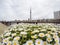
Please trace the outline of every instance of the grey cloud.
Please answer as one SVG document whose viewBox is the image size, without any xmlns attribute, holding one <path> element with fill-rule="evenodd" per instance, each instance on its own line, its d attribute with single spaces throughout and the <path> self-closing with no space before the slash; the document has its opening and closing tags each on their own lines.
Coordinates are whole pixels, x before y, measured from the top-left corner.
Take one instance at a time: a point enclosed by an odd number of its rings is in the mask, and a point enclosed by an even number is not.
<svg viewBox="0 0 60 45">
<path fill-rule="evenodd" d="M 29 11 L 31 7 L 32 11 L 32 15 L 33 19 L 39 19 L 46 18 L 44 19 L 49 18 L 53 18 L 54 17 L 53 12 L 56 11 L 60 10 L 60 0 L 0 0 L 0 14 L 1 20 L 8 20 L 21 19 L 22 20 L 30 18 L 29 17 Z"/>
</svg>

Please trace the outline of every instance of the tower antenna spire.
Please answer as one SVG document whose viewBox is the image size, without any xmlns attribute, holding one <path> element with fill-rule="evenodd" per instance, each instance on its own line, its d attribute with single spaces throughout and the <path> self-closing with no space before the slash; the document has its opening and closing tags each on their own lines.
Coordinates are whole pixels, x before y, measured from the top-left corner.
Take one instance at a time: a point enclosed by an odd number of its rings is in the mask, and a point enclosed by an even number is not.
<svg viewBox="0 0 60 45">
<path fill-rule="evenodd" d="M 30 10 L 30 20 L 32 20 L 32 16 L 31 7 Z"/>
</svg>

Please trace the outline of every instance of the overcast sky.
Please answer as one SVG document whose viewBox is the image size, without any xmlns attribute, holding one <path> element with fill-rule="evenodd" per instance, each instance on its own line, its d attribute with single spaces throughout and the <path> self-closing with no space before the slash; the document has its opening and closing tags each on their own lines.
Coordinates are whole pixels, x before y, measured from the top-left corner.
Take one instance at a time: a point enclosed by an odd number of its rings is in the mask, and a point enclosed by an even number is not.
<svg viewBox="0 0 60 45">
<path fill-rule="evenodd" d="M 31 7 L 32 13 L 32 19 L 43 19 L 50 18 L 48 19 L 53 18 L 54 18 L 54 11 L 59 11 L 60 9 L 60 0 L 0 0 L 0 20 L 16 20 L 14 19 L 19 20 L 24 20 L 29 18 L 30 12 L 29 13 Z"/>
</svg>

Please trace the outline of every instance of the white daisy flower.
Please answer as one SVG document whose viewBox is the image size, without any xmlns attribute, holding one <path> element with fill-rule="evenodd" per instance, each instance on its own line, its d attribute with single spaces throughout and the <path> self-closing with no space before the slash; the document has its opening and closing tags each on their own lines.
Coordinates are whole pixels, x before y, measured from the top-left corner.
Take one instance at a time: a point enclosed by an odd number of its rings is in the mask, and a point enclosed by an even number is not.
<svg viewBox="0 0 60 45">
<path fill-rule="evenodd" d="M 54 45 L 60 45 L 59 43 L 55 43 Z"/>
<path fill-rule="evenodd" d="M 28 34 L 26 33 L 28 32 L 22 32 L 19 34 L 24 35 Z"/>
<path fill-rule="evenodd" d="M 55 36 L 58 34 L 56 33 L 51 33 Z"/>
<path fill-rule="evenodd" d="M 17 31 L 19 29 L 14 29 L 14 31 Z"/>
<path fill-rule="evenodd" d="M 15 37 L 14 40 L 18 40 L 16 41 L 20 40 L 20 37 Z"/>
<path fill-rule="evenodd" d="M 50 34 L 45 34 L 45 36 L 50 37 L 51 37 Z"/>
<path fill-rule="evenodd" d="M 47 41 L 45 41 L 44 40 L 43 45 L 47 45 Z"/>
<path fill-rule="evenodd" d="M 60 31 L 57 32 L 60 33 Z"/>
<path fill-rule="evenodd" d="M 46 29 L 42 29 L 39 31 L 46 31 Z"/>
<path fill-rule="evenodd" d="M 39 33 L 39 37 L 44 37 L 45 36 L 44 33 Z"/>
<path fill-rule="evenodd" d="M 7 38 L 8 40 L 12 38 L 13 37 L 9 37 Z"/>
<path fill-rule="evenodd" d="M 60 38 L 56 35 L 53 35 L 54 40 L 55 39 L 56 39 Z"/>
<path fill-rule="evenodd" d="M 16 36 L 16 33 L 14 33 L 13 32 L 12 37 Z"/>
<path fill-rule="evenodd" d="M 37 33 L 40 31 L 38 30 L 34 30 L 32 33 L 32 34 Z"/>
<path fill-rule="evenodd" d="M 32 38 L 37 38 L 37 35 L 33 35 L 33 36 L 30 37 Z"/>
<path fill-rule="evenodd" d="M 22 44 L 25 45 L 26 45 L 26 43 Z"/>
<path fill-rule="evenodd" d="M 8 41 L 8 39 L 6 37 L 4 40 L 3 38 L 3 43 L 7 43 Z"/>
<path fill-rule="evenodd" d="M 40 29 L 42 28 L 37 28 Z"/>
<path fill-rule="evenodd" d="M 13 41 L 13 45 L 18 45 L 20 44 L 16 41 Z"/>
<path fill-rule="evenodd" d="M 47 39 L 48 42 L 51 42 L 52 40 L 51 36 L 50 38 L 49 36 Z"/>
<path fill-rule="evenodd" d="M 8 40 L 7 45 L 11 45 L 13 43 L 9 41 Z"/>
<path fill-rule="evenodd" d="M 36 45 L 43 45 L 43 44 L 42 40 L 38 39 L 36 39 L 35 44 Z"/>
<path fill-rule="evenodd" d="M 56 31 L 56 28 L 51 28 L 51 31 Z"/>
<path fill-rule="evenodd" d="M 26 45 L 34 45 L 32 40 L 30 40 L 26 42 Z"/>
<path fill-rule="evenodd" d="M 52 34 L 52 32 L 50 31 L 46 32 L 49 34 Z"/>
<path fill-rule="evenodd" d="M 59 37 L 57 36 L 53 36 L 54 39 L 56 43 L 58 42 L 59 44 Z"/>
<path fill-rule="evenodd" d="M 14 29 L 12 28 L 9 30 L 12 31 Z"/>
<path fill-rule="evenodd" d="M 21 30 L 22 32 L 23 28 L 18 28 L 20 32 Z"/>
<path fill-rule="evenodd" d="M 9 32 L 4 35 L 4 36 L 8 36 L 12 33 L 10 32 Z"/>
</svg>

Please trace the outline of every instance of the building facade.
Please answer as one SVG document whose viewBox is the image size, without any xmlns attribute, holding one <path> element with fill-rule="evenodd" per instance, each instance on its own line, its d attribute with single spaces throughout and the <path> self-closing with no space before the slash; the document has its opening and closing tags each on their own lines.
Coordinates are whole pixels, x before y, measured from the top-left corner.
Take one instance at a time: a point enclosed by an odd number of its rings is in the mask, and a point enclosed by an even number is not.
<svg viewBox="0 0 60 45">
<path fill-rule="evenodd" d="M 55 13 L 54 11 L 54 19 L 60 19 L 60 11 L 56 11 Z"/>
</svg>

